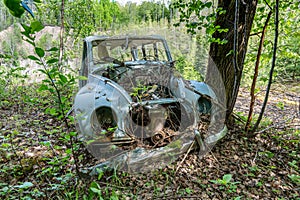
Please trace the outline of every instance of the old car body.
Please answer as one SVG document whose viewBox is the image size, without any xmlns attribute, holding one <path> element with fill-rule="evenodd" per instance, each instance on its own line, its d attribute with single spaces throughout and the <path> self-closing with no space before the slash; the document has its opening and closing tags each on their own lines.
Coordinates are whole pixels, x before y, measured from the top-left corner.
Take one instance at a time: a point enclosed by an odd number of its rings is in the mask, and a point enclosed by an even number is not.
<svg viewBox="0 0 300 200">
<path fill-rule="evenodd" d="M 208 115 L 212 123 L 218 119 L 211 114 L 217 108 L 214 103 L 218 101 L 216 95 L 208 85 L 202 82 L 183 80 L 175 69 L 173 60 L 166 40 L 158 36 L 120 36 L 116 37 L 100 36 L 91 36 L 84 39 L 82 66 L 80 70 L 80 75 L 88 78 L 85 80 L 81 80 L 79 84 L 80 89 L 75 98 L 74 106 L 78 127 L 82 137 L 87 143 L 88 147 L 94 156 L 107 162 L 118 155 L 119 162 L 125 162 L 131 154 L 132 160 L 130 164 L 143 162 L 141 157 L 157 157 L 157 163 L 163 157 L 161 153 L 173 152 L 172 156 L 185 152 L 196 136 L 199 145 L 212 144 L 224 136 L 226 132 L 226 127 L 222 122 L 217 128 L 212 126 L 211 130 L 218 130 L 204 138 L 198 132 L 201 115 Z M 180 145 L 171 149 L 177 141 L 181 141 Z"/>
</svg>

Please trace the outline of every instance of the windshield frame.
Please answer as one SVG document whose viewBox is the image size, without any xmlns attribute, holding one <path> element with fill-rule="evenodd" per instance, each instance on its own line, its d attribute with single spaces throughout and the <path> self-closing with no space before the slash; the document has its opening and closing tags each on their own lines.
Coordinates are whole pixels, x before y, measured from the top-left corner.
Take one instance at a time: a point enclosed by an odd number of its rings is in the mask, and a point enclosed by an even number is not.
<svg viewBox="0 0 300 200">
<path fill-rule="evenodd" d="M 172 59 L 170 51 L 165 40 L 159 36 L 147 36 L 141 37 L 135 36 L 113 37 L 91 36 L 85 39 L 90 40 L 92 51 L 92 60 L 94 60 L 94 65 L 112 63 L 116 64 L 123 63 L 133 64 L 134 65 L 138 63 L 144 63 L 144 61 L 158 63 L 171 63 Z M 111 52 L 117 48 L 118 48 L 119 57 Z M 151 55 L 147 51 L 151 50 Z M 148 49 L 144 48 L 147 47 Z M 127 58 L 124 57 L 127 56 Z"/>
</svg>

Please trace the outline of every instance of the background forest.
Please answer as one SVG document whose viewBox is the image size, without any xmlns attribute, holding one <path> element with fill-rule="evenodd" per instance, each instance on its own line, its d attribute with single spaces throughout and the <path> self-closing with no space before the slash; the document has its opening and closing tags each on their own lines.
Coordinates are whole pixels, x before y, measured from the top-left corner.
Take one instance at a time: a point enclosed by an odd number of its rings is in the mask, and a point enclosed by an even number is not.
<svg viewBox="0 0 300 200">
<path fill-rule="evenodd" d="M 148 174 L 136 175 L 114 170 L 102 172 L 96 177 L 90 177 L 83 171 L 97 162 L 87 151 L 82 143 L 78 141 L 73 116 L 68 114 L 72 107 L 73 97 L 78 89 L 78 80 L 85 78 L 77 76 L 81 65 L 82 39 L 90 35 L 142 35 L 157 34 L 165 37 L 170 47 L 177 69 L 184 78 L 204 81 L 207 69 L 209 49 L 212 43 L 225 44 L 227 38 L 214 38 L 213 34 L 217 32 L 228 31 L 214 25 L 217 15 L 227 10 L 217 10 L 217 2 L 205 1 L 199 6 L 180 0 L 133 3 L 129 2 L 124 5 L 110 0 L 58 0 L 29 1 L 28 5 L 34 13 L 34 20 L 27 11 L 19 18 L 13 15 L 1 0 L 0 5 L 0 184 L 0 199 L 181 199 L 300 199 L 300 160 L 299 151 L 300 134 L 299 130 L 300 90 L 300 2 L 296 0 L 283 1 L 279 3 L 279 20 L 276 62 L 268 104 L 259 127 L 251 133 L 248 129 L 253 126 L 259 115 L 270 76 L 274 46 L 275 14 L 275 0 L 259 0 L 256 10 L 249 39 L 239 93 L 234 109 L 229 133 L 204 158 L 199 159 L 195 151 L 164 169 L 160 169 Z M 259 58 L 258 73 L 254 94 L 249 94 L 254 76 L 254 69 Z M 252 122 L 248 116 L 250 100 L 255 95 Z M 260 42 L 264 33 L 264 41 L 260 49 Z"/>
</svg>

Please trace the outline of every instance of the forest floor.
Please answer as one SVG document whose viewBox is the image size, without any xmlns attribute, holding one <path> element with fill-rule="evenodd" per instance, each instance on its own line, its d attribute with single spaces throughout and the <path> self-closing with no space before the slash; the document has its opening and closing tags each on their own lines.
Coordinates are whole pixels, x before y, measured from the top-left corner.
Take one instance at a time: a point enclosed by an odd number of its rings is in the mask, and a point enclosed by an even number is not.
<svg viewBox="0 0 300 200">
<path fill-rule="evenodd" d="M 124 172 L 110 171 L 102 173 L 97 177 L 88 177 L 76 172 L 76 165 L 80 168 L 95 161 L 81 144 L 77 144 L 73 136 L 74 126 L 68 132 L 63 123 L 44 113 L 45 109 L 51 105 L 51 99 L 47 96 L 39 97 L 34 87 L 18 88 L 1 98 L 0 119 L 0 199 L 7 199 L 146 199 L 300 199 L 300 149 L 299 94 L 295 93 L 299 90 L 299 83 L 294 85 L 274 85 L 270 97 L 265 116 L 255 137 L 249 137 L 244 131 L 244 121 L 247 115 L 250 94 L 246 89 L 241 88 L 235 109 L 235 113 L 238 119 L 227 135 L 215 145 L 211 152 L 207 153 L 203 158 L 199 160 L 197 151 L 190 152 L 182 164 L 182 158 L 165 168 L 146 174 L 129 174 Z M 256 113 L 260 110 L 263 99 L 263 90 L 257 97 Z"/>
</svg>

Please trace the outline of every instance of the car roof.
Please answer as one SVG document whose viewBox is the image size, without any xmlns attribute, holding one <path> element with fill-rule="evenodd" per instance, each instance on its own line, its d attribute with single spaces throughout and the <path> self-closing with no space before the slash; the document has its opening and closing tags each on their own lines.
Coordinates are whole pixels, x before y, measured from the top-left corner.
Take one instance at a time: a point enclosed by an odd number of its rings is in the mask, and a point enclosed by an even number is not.
<svg viewBox="0 0 300 200">
<path fill-rule="evenodd" d="M 96 35 L 94 36 L 89 36 L 85 38 L 84 37 L 84 41 L 89 42 L 97 41 L 112 40 L 127 40 L 125 39 L 132 40 L 159 40 L 164 41 L 166 40 L 162 37 L 158 35 L 140 36 L 129 36 L 104 36 Z"/>
</svg>

